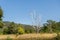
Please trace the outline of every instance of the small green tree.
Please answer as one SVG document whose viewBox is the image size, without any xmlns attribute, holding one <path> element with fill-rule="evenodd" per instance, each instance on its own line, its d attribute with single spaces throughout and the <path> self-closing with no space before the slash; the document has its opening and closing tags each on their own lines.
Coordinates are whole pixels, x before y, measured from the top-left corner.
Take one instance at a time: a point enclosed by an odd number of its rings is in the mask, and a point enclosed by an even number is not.
<svg viewBox="0 0 60 40">
<path fill-rule="evenodd" d="M 0 34 L 3 34 L 3 27 L 4 25 L 2 20 L 3 14 L 3 12 L 1 6 L 0 7 Z"/>
<path fill-rule="evenodd" d="M 18 29 L 17 30 L 19 34 L 24 34 L 25 32 L 25 31 L 22 27 L 18 27 Z"/>
<path fill-rule="evenodd" d="M 0 28 L 4 27 L 3 26 L 2 18 L 3 16 L 3 12 L 1 6 L 0 8 Z"/>
</svg>

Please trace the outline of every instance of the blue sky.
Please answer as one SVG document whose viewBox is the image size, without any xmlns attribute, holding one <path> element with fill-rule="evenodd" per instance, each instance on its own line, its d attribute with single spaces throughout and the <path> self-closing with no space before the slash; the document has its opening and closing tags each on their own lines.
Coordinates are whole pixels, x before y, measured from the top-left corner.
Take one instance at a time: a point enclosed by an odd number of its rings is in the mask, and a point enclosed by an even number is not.
<svg viewBox="0 0 60 40">
<path fill-rule="evenodd" d="M 6 21 L 12 21 L 18 23 L 27 24 L 31 24 L 32 22 L 31 23 L 31 18 L 30 13 L 34 11 L 35 10 L 41 17 L 41 23 L 43 23 L 50 19 L 57 21 L 60 21 L 60 0 L 0 0 L 0 5 L 2 8 L 4 13 L 4 17 L 3 20 Z"/>
</svg>

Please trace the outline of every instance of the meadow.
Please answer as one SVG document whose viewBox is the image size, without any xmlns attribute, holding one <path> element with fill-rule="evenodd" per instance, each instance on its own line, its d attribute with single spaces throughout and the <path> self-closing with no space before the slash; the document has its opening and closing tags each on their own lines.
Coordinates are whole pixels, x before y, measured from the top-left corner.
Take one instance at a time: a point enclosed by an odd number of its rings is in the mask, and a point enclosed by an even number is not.
<svg viewBox="0 0 60 40">
<path fill-rule="evenodd" d="M 55 33 L 50 33 L 52 34 L 48 33 L 39 33 L 41 34 L 37 33 L 39 34 L 28 34 L 18 35 L 18 36 L 13 34 L 9 35 L 0 35 L 0 40 L 58 40 L 54 38 L 58 35 Z"/>
</svg>

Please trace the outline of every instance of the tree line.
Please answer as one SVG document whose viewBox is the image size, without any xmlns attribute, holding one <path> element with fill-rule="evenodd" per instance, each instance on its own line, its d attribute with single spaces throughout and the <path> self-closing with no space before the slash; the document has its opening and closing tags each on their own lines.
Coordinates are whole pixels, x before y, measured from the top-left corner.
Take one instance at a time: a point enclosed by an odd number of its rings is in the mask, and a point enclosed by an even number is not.
<svg viewBox="0 0 60 40">
<path fill-rule="evenodd" d="M 19 34 L 32 33 L 36 33 L 37 30 L 36 29 L 37 26 L 35 24 L 34 28 L 32 25 L 21 24 L 12 22 L 4 21 L 2 20 L 3 16 L 3 11 L 1 7 L 0 8 L 0 34 Z M 60 22 L 57 22 L 53 20 L 47 20 L 46 24 L 45 22 L 42 27 L 39 27 L 39 33 L 47 33 L 60 32 Z"/>
</svg>

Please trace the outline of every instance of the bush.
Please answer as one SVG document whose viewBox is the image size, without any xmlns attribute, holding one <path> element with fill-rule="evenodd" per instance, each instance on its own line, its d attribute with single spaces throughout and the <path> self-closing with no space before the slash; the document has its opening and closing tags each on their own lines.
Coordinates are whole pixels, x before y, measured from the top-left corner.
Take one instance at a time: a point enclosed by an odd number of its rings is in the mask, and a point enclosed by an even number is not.
<svg viewBox="0 0 60 40">
<path fill-rule="evenodd" d="M 3 34 L 3 29 L 0 28 L 0 35 Z"/>
<path fill-rule="evenodd" d="M 33 29 L 25 29 L 25 33 L 35 33 L 35 30 Z"/>
<path fill-rule="evenodd" d="M 22 27 L 18 27 L 17 32 L 18 30 L 18 34 L 24 34 L 25 32 L 25 31 Z"/>
<path fill-rule="evenodd" d="M 7 27 L 3 29 L 3 34 L 8 34 L 9 29 Z"/>
</svg>

